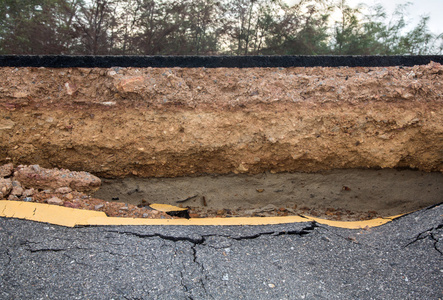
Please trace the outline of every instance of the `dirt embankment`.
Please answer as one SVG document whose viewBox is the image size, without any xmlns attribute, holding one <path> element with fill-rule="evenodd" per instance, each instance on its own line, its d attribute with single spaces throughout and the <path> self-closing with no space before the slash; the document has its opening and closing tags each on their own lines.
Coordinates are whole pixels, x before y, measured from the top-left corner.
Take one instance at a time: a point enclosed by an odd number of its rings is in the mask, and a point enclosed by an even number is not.
<svg viewBox="0 0 443 300">
<path fill-rule="evenodd" d="M 0 163 L 29 164 L 86 171 L 105 177 L 134 175 L 148 177 L 167 177 L 211 173 L 248 173 L 296 171 L 314 171 L 341 168 L 383 168 L 406 167 L 429 171 L 443 171 L 443 66 L 432 62 L 426 66 L 378 68 L 339 68 L 193 69 L 126 68 L 92 69 L 0 68 Z"/>
</svg>

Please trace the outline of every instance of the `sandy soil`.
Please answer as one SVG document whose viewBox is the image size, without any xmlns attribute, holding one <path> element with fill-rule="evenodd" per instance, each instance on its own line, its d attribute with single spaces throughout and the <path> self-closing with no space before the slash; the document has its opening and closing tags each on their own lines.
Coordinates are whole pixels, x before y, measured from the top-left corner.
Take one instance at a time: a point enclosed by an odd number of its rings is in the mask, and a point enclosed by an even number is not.
<svg viewBox="0 0 443 300">
<path fill-rule="evenodd" d="M 169 178 L 142 178 L 130 177 L 122 179 L 104 179 L 102 187 L 93 196 L 112 202 L 123 202 L 144 207 L 152 203 L 161 203 L 190 208 L 191 217 L 270 216 L 300 214 L 338 220 L 360 220 L 378 217 L 386 217 L 417 210 L 443 201 L 443 174 L 438 172 L 430 173 L 408 170 L 334 170 L 318 173 L 284 173 L 274 174 L 210 176 Z"/>
</svg>

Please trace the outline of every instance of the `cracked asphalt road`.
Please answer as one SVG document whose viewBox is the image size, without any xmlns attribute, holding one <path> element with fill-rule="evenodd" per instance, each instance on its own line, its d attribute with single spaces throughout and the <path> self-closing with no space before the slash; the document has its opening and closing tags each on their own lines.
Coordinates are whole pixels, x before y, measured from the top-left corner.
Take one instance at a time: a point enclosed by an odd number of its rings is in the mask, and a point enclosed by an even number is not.
<svg viewBox="0 0 443 300">
<path fill-rule="evenodd" d="M 366 230 L 352 230 L 329 227 L 311 222 L 268 226 L 119 226 L 68 228 L 22 220 L 0 218 L 0 299 L 292 299 L 443 299 L 443 204 L 405 216 L 383 226 Z"/>
</svg>

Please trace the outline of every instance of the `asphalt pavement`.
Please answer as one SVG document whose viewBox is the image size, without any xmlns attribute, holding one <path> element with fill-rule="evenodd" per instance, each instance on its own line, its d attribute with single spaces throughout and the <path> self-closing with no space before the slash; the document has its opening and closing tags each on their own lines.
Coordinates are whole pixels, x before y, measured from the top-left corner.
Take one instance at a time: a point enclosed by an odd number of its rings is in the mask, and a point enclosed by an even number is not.
<svg viewBox="0 0 443 300">
<path fill-rule="evenodd" d="M 443 204 L 407 215 L 382 226 L 368 229 L 354 230 L 330 227 L 313 222 L 263 226 L 98 226 L 70 228 L 24 220 L 0 218 L 0 299 L 7 299 L 439 299 L 443 298 Z"/>
</svg>

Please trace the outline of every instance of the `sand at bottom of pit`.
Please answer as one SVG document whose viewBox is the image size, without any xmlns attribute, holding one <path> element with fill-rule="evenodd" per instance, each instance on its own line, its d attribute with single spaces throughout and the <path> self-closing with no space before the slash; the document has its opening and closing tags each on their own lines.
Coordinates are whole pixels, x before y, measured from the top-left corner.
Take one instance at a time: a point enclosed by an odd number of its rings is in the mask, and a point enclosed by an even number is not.
<svg viewBox="0 0 443 300">
<path fill-rule="evenodd" d="M 389 169 L 375 170 L 348 169 L 311 173 L 265 173 L 257 175 L 211 175 L 195 177 L 163 178 L 143 178 L 131 177 L 120 179 L 102 179 L 103 185 L 92 197 L 104 200 L 110 204 L 119 202 L 118 207 L 123 202 L 129 205 L 130 215 L 128 210 L 116 211 L 111 215 L 117 216 L 142 216 L 151 210 L 146 206 L 153 203 L 169 204 L 189 208 L 190 217 L 277 216 L 295 215 L 299 214 L 335 220 L 363 220 L 379 217 L 386 217 L 409 212 L 443 202 L 443 174 L 438 172 L 430 173 L 412 170 L 401 170 Z"/>
</svg>

